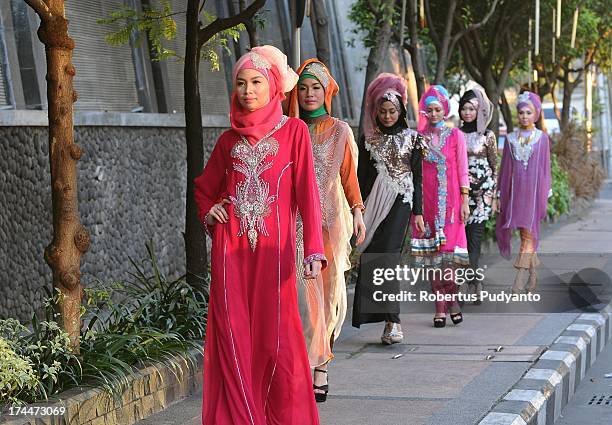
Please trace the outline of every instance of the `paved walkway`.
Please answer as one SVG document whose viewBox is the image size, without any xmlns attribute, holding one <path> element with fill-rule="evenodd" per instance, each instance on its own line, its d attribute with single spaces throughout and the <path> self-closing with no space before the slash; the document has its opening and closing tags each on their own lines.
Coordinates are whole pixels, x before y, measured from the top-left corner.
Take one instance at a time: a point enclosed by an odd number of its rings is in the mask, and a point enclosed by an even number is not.
<svg viewBox="0 0 612 425">
<path fill-rule="evenodd" d="M 401 315 L 405 338 L 404 343 L 386 347 L 379 344 L 383 324 L 364 325 L 360 330 L 350 327 L 350 310 L 341 336 L 335 347 L 336 358 L 330 369 L 330 396 L 327 402 L 318 405 L 322 425 L 380 425 L 457 425 L 477 423 L 498 399 L 513 386 L 537 359 L 539 355 L 577 316 L 576 312 L 552 314 L 534 309 L 518 314 L 502 314 L 503 309 L 467 305 L 465 309 L 465 322 L 458 326 L 448 323 L 445 329 L 432 328 L 432 313 Z M 612 186 L 608 182 L 601 197 L 583 217 L 564 224 L 551 226 L 545 233 L 540 250 L 543 262 L 539 290 L 542 294 L 558 292 L 560 282 L 566 281 L 580 269 L 595 268 L 612 275 Z M 183 425 L 200 423 L 201 394 L 197 394 L 138 424 L 179 424 Z M 487 285 L 492 290 L 508 289 L 514 275 L 511 263 L 492 257 L 487 274 Z M 593 416 L 604 410 L 591 409 Z M 568 307 L 559 305 L 549 309 Z"/>
</svg>

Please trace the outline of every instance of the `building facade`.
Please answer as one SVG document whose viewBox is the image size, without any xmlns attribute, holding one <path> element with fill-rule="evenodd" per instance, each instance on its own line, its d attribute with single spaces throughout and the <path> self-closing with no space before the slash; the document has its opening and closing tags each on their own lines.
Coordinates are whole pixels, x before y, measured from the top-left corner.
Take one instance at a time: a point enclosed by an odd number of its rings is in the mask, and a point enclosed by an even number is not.
<svg viewBox="0 0 612 425">
<path fill-rule="evenodd" d="M 145 243 L 151 239 L 155 244 L 162 270 L 174 276 L 184 273 L 184 244 L 183 239 L 186 178 L 184 124 L 183 66 L 179 59 L 153 61 L 147 43 L 134 36 L 129 45 L 114 47 L 105 42 L 105 35 L 119 27 L 98 24 L 99 20 L 125 5 L 140 10 L 144 7 L 157 5 L 156 0 L 81 0 L 66 2 L 69 32 L 76 45 L 72 56 L 76 71 L 74 82 L 78 97 L 75 107 L 75 140 L 84 150 L 78 165 L 80 215 L 92 238 L 91 248 L 82 259 L 83 283 L 90 286 L 98 280 L 129 279 L 130 257 L 139 262 L 146 257 Z M 37 36 L 38 16 L 21 0 L 0 1 L 0 184 L 0 313 L 0 317 L 30 318 L 46 296 L 43 287 L 51 287 L 51 273 L 43 258 L 44 247 L 52 240 L 50 175 L 49 177 L 45 51 Z M 363 89 L 363 50 L 356 56 L 346 44 L 351 33 L 346 13 L 351 1 L 327 1 L 331 49 L 331 67 L 341 86 L 336 114 L 352 123 L 357 118 Z M 238 44 L 230 45 L 231 55 L 222 56 L 220 71 L 212 71 L 206 62 L 201 63 L 199 78 L 206 156 L 221 132 L 229 126 L 229 102 L 231 67 L 237 56 L 246 50 L 246 32 Z M 291 23 L 287 1 L 268 1 L 261 15 L 266 25 L 259 32 L 261 44 L 273 44 L 289 54 L 291 47 Z M 167 46 L 179 54 L 184 51 L 186 0 L 171 0 L 177 26 L 177 36 Z M 301 59 L 317 56 L 310 22 L 306 18 L 301 34 Z M 236 11 L 238 1 L 206 1 L 208 12 L 222 17 Z"/>
</svg>

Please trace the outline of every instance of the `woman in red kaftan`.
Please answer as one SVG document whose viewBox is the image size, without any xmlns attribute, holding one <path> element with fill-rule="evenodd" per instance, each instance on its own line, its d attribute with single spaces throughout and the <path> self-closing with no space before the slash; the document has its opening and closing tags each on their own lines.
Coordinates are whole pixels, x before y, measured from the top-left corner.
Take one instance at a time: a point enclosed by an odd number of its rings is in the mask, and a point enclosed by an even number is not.
<svg viewBox="0 0 612 425">
<path fill-rule="evenodd" d="M 287 65 L 285 55 L 272 46 L 254 47 L 236 63 L 233 74 L 234 90 L 232 96 L 230 117 L 232 128 L 221 135 L 202 174 L 196 180 L 195 194 L 200 216 L 212 236 L 211 284 L 207 331 L 204 352 L 204 384 L 202 422 L 206 425 L 269 425 L 311 425 L 320 423 L 313 395 L 309 364 L 297 306 L 296 281 L 296 214 L 299 210 L 304 226 L 305 271 L 309 278 L 316 277 L 324 260 L 320 208 L 308 128 L 301 120 L 282 115 L 281 101 L 297 80 L 297 76 Z M 270 90 L 261 93 L 268 83 Z"/>
</svg>

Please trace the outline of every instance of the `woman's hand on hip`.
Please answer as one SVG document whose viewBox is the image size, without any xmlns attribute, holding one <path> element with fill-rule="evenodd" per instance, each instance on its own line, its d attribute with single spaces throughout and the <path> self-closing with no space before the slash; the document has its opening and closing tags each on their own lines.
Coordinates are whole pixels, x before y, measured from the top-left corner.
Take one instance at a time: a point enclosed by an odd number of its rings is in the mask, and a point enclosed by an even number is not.
<svg viewBox="0 0 612 425">
<path fill-rule="evenodd" d="M 229 204 L 231 202 L 227 199 L 223 199 L 222 202 L 215 204 L 209 211 L 206 217 L 206 224 L 211 226 L 220 223 L 226 223 L 229 219 L 229 215 L 224 206 L 225 204 Z"/>
</svg>

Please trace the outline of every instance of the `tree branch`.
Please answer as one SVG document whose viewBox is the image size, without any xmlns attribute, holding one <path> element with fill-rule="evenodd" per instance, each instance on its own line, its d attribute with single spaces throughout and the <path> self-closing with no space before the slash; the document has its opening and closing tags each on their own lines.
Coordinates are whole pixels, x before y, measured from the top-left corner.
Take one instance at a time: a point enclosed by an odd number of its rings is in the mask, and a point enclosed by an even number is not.
<svg viewBox="0 0 612 425">
<path fill-rule="evenodd" d="M 42 0 L 24 0 L 39 16 L 43 20 L 51 17 L 52 13 L 46 3 Z"/>
<path fill-rule="evenodd" d="M 453 22 L 453 17 L 455 16 L 455 12 L 457 5 L 457 0 L 450 0 L 450 5 L 448 5 L 448 8 L 447 13 L 443 38 L 443 40 L 450 38 L 452 32 Z"/>
<path fill-rule="evenodd" d="M 410 55 L 414 55 L 415 54 L 413 46 L 409 44 L 406 42 L 405 41 L 402 47 L 404 47 L 402 48 L 408 51 Z"/>
<path fill-rule="evenodd" d="M 432 18 L 431 13 L 429 2 L 430 1 L 426 0 L 424 2 L 425 8 L 426 18 L 429 28 L 429 33 L 433 42 L 437 49 L 440 45 L 441 44 L 440 39 L 436 30 L 434 26 L 434 22 Z"/>
<path fill-rule="evenodd" d="M 508 55 L 506 57 L 504 61 L 504 65 L 499 75 L 498 79 L 498 83 L 503 85 L 507 79 L 510 71 L 511 70 L 515 60 L 522 55 L 527 53 L 529 51 L 529 47 L 527 46 L 517 50 L 515 50 Z"/>
<path fill-rule="evenodd" d="M 495 32 L 492 43 L 490 43 L 490 47 L 486 55 L 485 54 L 487 66 L 492 67 L 497 52 L 499 47 L 500 37 L 503 37 L 505 32 L 508 32 L 511 27 L 512 18 L 518 16 L 519 7 L 515 7 L 514 13 L 512 13 L 510 21 L 506 24 L 503 24 L 504 17 L 508 15 L 508 10 L 509 5 L 514 4 L 513 2 L 506 2 L 503 9 L 500 13 L 497 21 L 495 27 L 501 30 Z"/>
<path fill-rule="evenodd" d="M 486 24 L 493 14 L 497 6 L 499 0 L 495 0 L 489 11 L 481 21 L 477 23 L 469 25 L 468 27 L 461 31 L 456 34 L 452 39 L 450 45 L 449 51 L 453 50 L 454 46 L 459 39 L 469 32 L 477 29 L 481 27 Z"/>
<path fill-rule="evenodd" d="M 476 65 L 476 62 L 473 51 L 476 49 L 470 49 L 470 45 L 466 38 L 462 38 L 459 42 L 461 46 L 463 53 L 462 57 L 468 71 L 472 77 L 476 80 L 481 82 L 483 77 L 480 71 Z"/>
<path fill-rule="evenodd" d="M 256 13 L 259 10 L 265 5 L 266 0 L 256 0 L 243 11 L 237 14 L 227 18 L 218 18 L 204 28 L 200 28 L 198 36 L 198 47 L 202 46 L 212 38 L 216 34 L 220 32 L 233 27 L 241 23 L 246 24 Z"/>
</svg>

